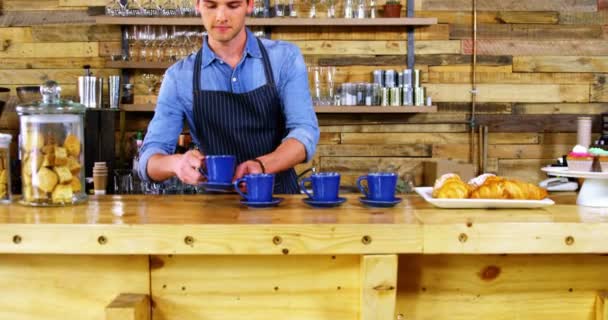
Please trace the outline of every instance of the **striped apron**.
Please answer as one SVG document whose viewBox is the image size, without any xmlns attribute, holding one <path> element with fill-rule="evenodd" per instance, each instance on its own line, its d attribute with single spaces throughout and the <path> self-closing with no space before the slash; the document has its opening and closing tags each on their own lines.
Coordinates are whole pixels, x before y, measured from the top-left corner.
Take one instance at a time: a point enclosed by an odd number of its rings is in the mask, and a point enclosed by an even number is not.
<svg viewBox="0 0 608 320">
<path fill-rule="evenodd" d="M 287 134 L 281 101 L 275 84 L 271 65 L 266 51 L 260 40 L 257 39 L 263 58 L 264 70 L 267 83 L 252 91 L 244 93 L 235 93 L 220 91 L 201 90 L 200 86 L 202 59 L 202 48 L 197 54 L 195 61 L 193 76 L 194 103 L 193 114 L 201 151 L 207 155 L 235 155 L 238 164 L 272 152 L 280 145 L 282 140 Z M 299 193 L 296 171 L 292 168 L 275 175 L 274 194 L 294 194 Z"/>
</svg>

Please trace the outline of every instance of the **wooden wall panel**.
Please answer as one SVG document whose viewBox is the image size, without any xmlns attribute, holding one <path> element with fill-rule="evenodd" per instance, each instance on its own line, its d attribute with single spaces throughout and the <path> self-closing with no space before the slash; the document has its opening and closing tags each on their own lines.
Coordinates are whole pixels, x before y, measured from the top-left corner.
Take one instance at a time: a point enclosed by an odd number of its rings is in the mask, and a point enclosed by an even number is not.
<svg viewBox="0 0 608 320">
<path fill-rule="evenodd" d="M 249 256 L 238 257 L 232 256 L 152 256 L 151 292 L 154 303 L 153 318 L 162 320 L 185 319 L 283 319 L 356 319 L 359 311 L 360 281 L 360 264 L 358 256 L 290 256 L 261 257 Z"/>
<path fill-rule="evenodd" d="M 597 7 L 597 0 L 539 0 L 527 2 L 494 0 L 486 0 L 477 3 L 477 10 L 482 11 L 576 11 L 589 12 L 596 11 Z M 472 10 L 472 6 L 471 1 L 465 0 L 419 0 L 420 6 L 422 10 L 441 10 L 445 11 L 466 10 Z"/>
<path fill-rule="evenodd" d="M 568 320 L 575 319 L 594 319 L 594 308 L 595 296 L 608 286 L 608 279 L 603 271 L 607 257 L 596 255 L 548 255 L 544 256 L 512 255 L 495 255 L 491 256 L 471 255 L 404 255 L 399 258 L 399 276 L 396 313 L 407 319 L 462 320 L 469 319 L 494 319 L 498 320 L 517 319 L 525 320 L 544 319 Z"/>
<path fill-rule="evenodd" d="M 72 319 L 101 320 L 105 319 L 104 308 L 116 297 L 122 293 L 132 293 L 149 294 L 148 256 L 108 256 L 101 258 L 97 256 L 31 255 L 0 255 L 0 277 L 4 279 L 0 283 L 0 289 L 4 292 L 0 297 L 0 318 L 15 320 L 59 320 Z"/>
</svg>

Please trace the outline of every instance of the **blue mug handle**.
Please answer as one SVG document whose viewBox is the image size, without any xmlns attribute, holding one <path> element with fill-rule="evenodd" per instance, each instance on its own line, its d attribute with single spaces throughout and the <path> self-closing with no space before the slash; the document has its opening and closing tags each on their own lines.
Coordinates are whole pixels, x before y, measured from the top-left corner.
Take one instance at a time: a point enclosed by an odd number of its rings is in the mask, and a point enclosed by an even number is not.
<svg viewBox="0 0 608 320">
<path fill-rule="evenodd" d="M 312 178 L 308 177 L 306 178 L 301 179 L 300 183 L 300 187 L 303 192 L 311 199 L 313 199 L 313 195 L 309 193 L 305 187 L 306 182 L 312 182 Z"/>
<path fill-rule="evenodd" d="M 364 188 L 361 183 L 364 179 L 367 183 L 367 176 L 361 176 L 357 179 L 356 184 L 361 193 L 367 198 L 369 198 L 368 192 L 367 188 Z"/>
<path fill-rule="evenodd" d="M 201 166 L 199 168 L 199 172 L 204 178 L 208 180 L 208 173 L 207 173 L 205 161 L 206 161 L 206 157 L 201 160 Z M 202 165 L 205 164 L 205 166 Z"/>
<path fill-rule="evenodd" d="M 239 186 L 241 183 L 245 183 L 245 178 L 239 178 L 241 179 L 237 179 L 234 183 L 234 187 L 237 193 L 241 195 L 244 199 L 248 201 L 248 195 L 240 190 Z"/>
</svg>

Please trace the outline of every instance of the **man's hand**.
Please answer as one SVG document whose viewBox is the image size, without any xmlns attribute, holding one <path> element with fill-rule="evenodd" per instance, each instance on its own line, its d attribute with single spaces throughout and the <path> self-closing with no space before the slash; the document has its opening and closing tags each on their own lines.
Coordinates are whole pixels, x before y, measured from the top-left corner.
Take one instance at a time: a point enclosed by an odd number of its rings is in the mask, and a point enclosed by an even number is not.
<svg viewBox="0 0 608 320">
<path fill-rule="evenodd" d="M 250 160 L 240 164 L 236 169 L 235 174 L 233 181 L 234 180 L 238 179 L 248 174 L 263 173 L 262 169 L 259 163 L 258 163 L 254 161 Z"/>
<path fill-rule="evenodd" d="M 205 157 L 197 150 L 190 150 L 179 157 L 173 166 L 173 171 L 178 178 L 184 183 L 192 185 L 196 185 L 204 181 L 204 177 L 202 175 L 199 170 L 204 164 Z"/>
</svg>

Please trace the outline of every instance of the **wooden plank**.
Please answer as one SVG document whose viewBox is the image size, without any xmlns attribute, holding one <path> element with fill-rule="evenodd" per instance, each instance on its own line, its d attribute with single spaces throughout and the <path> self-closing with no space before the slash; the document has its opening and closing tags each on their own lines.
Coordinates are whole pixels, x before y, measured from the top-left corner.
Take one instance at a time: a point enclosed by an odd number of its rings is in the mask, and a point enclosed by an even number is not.
<svg viewBox="0 0 608 320">
<path fill-rule="evenodd" d="M 604 10 L 608 9 L 608 1 L 604 0 L 598 0 L 598 10 Z"/>
<path fill-rule="evenodd" d="M 368 145 L 319 145 L 317 149 L 317 155 L 322 156 L 351 156 L 358 157 L 396 157 L 400 156 L 405 157 L 431 157 L 431 145 L 416 144 L 414 145 L 392 145 L 388 146 Z"/>
<path fill-rule="evenodd" d="M 292 43 L 298 46 L 304 55 L 357 55 L 366 54 L 386 55 L 407 54 L 406 41 L 292 41 Z M 417 54 L 455 54 L 461 51 L 460 41 L 444 40 L 438 40 L 436 41 L 417 41 L 415 47 Z"/>
<path fill-rule="evenodd" d="M 608 317 L 608 306 L 605 302 L 608 295 L 605 291 L 601 291 L 596 295 L 595 300 L 595 320 L 606 320 Z"/>
<path fill-rule="evenodd" d="M 516 178 L 530 182 L 537 183 L 547 178 L 546 174 L 539 169 L 546 166 L 556 161 L 554 158 L 534 159 L 520 159 L 516 160 L 506 159 L 498 159 L 498 175 L 512 178 Z"/>
<path fill-rule="evenodd" d="M 470 142 L 470 137 L 469 133 L 410 133 L 406 134 L 392 133 L 341 133 L 341 144 L 384 144 L 388 145 L 403 144 L 466 144 Z M 490 144 L 536 143 L 538 143 L 538 135 L 535 133 L 521 133 L 517 134 L 511 133 L 491 132 L 495 130 L 490 130 L 488 140 Z M 498 115 L 500 118 L 502 115 Z"/>
<path fill-rule="evenodd" d="M 44 26 L 36 26 L 32 27 L 32 37 L 35 42 L 83 42 L 106 41 L 121 41 L 121 31 L 119 26 L 97 25 L 46 25 Z"/>
<path fill-rule="evenodd" d="M 477 10 L 482 11 L 562 11 L 585 12 L 593 12 L 597 10 L 597 0 L 539 0 L 528 2 L 507 2 L 499 0 L 485 0 L 477 4 Z M 420 0 L 422 10 L 454 11 L 463 10 L 472 10 L 472 5 L 470 1 L 464 0 Z"/>
<path fill-rule="evenodd" d="M 86 11 L 76 10 L 54 10 L 51 15 L 48 10 L 42 10 L 38 11 L 9 11 L 0 16 L 0 27 L 31 26 L 38 25 L 61 24 L 90 24 L 95 22 L 94 18 L 89 16 Z"/>
<path fill-rule="evenodd" d="M 94 42 L 72 42 L 70 43 L 11 43 L 6 50 L 0 51 L 0 58 L 48 58 L 71 57 L 97 57 L 99 52 L 98 43 Z"/>
<path fill-rule="evenodd" d="M 497 13 L 497 19 L 500 23 L 513 24 L 557 24 L 559 21 L 559 13 L 552 11 L 510 11 L 502 11 Z"/>
<path fill-rule="evenodd" d="M 516 114 L 581 114 L 596 115 L 602 113 L 608 112 L 608 103 L 598 103 L 580 104 L 558 103 L 527 104 L 515 104 L 513 108 L 513 113 Z"/>
<path fill-rule="evenodd" d="M 321 132 L 339 132 L 343 133 L 348 132 L 357 132 L 361 133 L 366 132 L 391 132 L 395 133 L 418 132 L 466 132 L 467 128 L 466 124 L 439 124 L 434 124 L 351 124 L 327 126 L 320 126 Z"/>
<path fill-rule="evenodd" d="M 568 10 L 565 12 L 561 12 L 559 16 L 559 24 L 571 24 L 594 25 L 603 25 L 608 24 L 608 11 L 604 10 L 595 12 L 571 12 Z"/>
<path fill-rule="evenodd" d="M 407 39 L 407 31 L 403 28 L 395 28 L 394 26 L 382 27 L 384 26 L 367 29 L 363 29 L 359 27 L 342 27 L 338 26 L 318 27 L 308 27 L 304 29 L 300 26 L 290 26 L 288 27 L 275 27 L 272 31 L 272 40 L 279 40 L 291 41 L 300 40 L 391 40 L 393 41 Z M 446 24 L 438 24 L 425 27 L 416 28 L 414 35 L 416 40 L 450 40 L 450 27 Z"/>
<path fill-rule="evenodd" d="M 58 2 L 60 6 L 65 7 L 76 6 L 74 7 L 93 6 L 104 6 L 106 5 L 106 1 L 102 0 L 59 0 Z"/>
<path fill-rule="evenodd" d="M 600 25 L 548 25 L 526 24 L 479 24 L 477 31 L 477 39 L 506 39 L 529 40 L 548 40 L 589 39 L 601 39 L 603 36 L 603 31 Z M 454 24 L 450 26 L 450 39 L 472 39 L 473 29 L 471 25 L 464 25 Z"/>
<path fill-rule="evenodd" d="M 246 25 L 251 26 L 358 26 L 362 27 L 369 26 L 423 26 L 437 24 L 437 19 L 433 18 L 421 18 L 417 17 L 411 18 L 403 17 L 401 18 L 347 19 L 343 18 L 291 18 L 287 19 L 267 18 L 246 18 Z M 155 17 L 153 20 L 146 17 L 124 17 L 96 16 L 95 20 L 97 24 L 132 25 L 201 25 L 201 20 L 197 17 L 192 18 L 176 17 Z"/>
<path fill-rule="evenodd" d="M 476 113 L 508 114 L 512 113 L 512 103 L 476 103 Z M 438 105 L 438 112 L 445 113 L 471 113 L 471 103 L 465 102 L 456 103 L 446 102 L 439 102 Z"/>
<path fill-rule="evenodd" d="M 332 145 L 341 143 L 341 137 L 339 133 L 338 133 L 321 132 L 320 134 L 319 145 Z"/>
<path fill-rule="evenodd" d="M 382 113 L 380 114 L 389 113 L 429 113 L 436 112 L 437 110 L 436 106 L 404 106 L 392 107 L 374 106 L 369 107 L 363 106 L 315 106 L 315 112 L 318 113 Z"/>
<path fill-rule="evenodd" d="M 484 319 L 504 320 L 515 319 L 553 319 L 557 320 L 580 319 L 593 319 L 595 296 L 607 286 L 608 280 L 603 271 L 606 257 L 598 255 L 451 255 L 412 255 L 400 256 L 397 307 L 396 313 L 404 315 L 405 319 L 424 319 L 447 320 Z M 454 246 L 460 244 L 456 238 Z"/>
<path fill-rule="evenodd" d="M 477 87 L 478 92 L 477 97 L 477 101 L 482 102 L 589 102 L 589 85 L 582 85 L 524 84 L 479 84 Z M 466 84 L 425 84 L 426 94 L 432 97 L 434 102 L 463 102 L 471 100 L 470 85 Z M 517 91 L 517 95 L 512 94 Z"/>
<path fill-rule="evenodd" d="M 94 57 L 78 58 L 72 57 L 68 59 L 64 58 L 38 58 L 34 59 L 28 58 L 4 58 L 0 59 L 0 69 L 70 69 L 81 68 L 85 65 L 89 65 L 94 69 L 100 69 L 104 68 L 106 59 L 101 57 Z M 112 68 L 119 69 L 115 67 L 109 67 Z"/>
<path fill-rule="evenodd" d="M 415 15 L 419 17 L 432 17 L 437 19 L 439 24 L 473 24 L 473 17 L 472 10 L 462 9 L 450 11 L 442 11 L 420 10 L 416 9 Z M 498 18 L 500 12 L 492 11 L 479 11 L 477 14 L 477 23 L 499 23 Z M 557 19 L 558 14 L 556 11 L 554 14 Z M 420 2 L 416 0 L 416 4 L 417 6 Z"/>
<path fill-rule="evenodd" d="M 503 115 L 481 114 L 476 118 L 479 124 L 488 126 L 490 132 L 576 132 L 576 120 L 579 115 L 561 114 L 548 116 L 543 114 L 537 115 L 530 114 L 520 115 L 513 115 L 509 116 Z M 595 132 L 599 131 L 600 123 L 599 115 L 593 115 L 593 129 Z"/>
<path fill-rule="evenodd" d="M 569 145 L 573 146 L 577 144 L 577 133 L 542 133 L 540 143 L 544 145 L 556 145 L 562 144 Z"/>
<path fill-rule="evenodd" d="M 382 320 L 394 318 L 397 290 L 398 255 L 366 255 L 361 257 L 361 291 L 360 295 L 361 307 L 359 320 Z"/>
<path fill-rule="evenodd" d="M 498 158 L 500 161 L 504 159 L 545 159 L 561 157 L 571 151 L 573 145 L 558 145 L 554 144 L 550 145 L 489 145 L 487 151 L 490 158 Z M 437 144 L 433 146 L 433 158 L 444 158 L 467 159 L 470 154 L 470 146 L 466 144 Z"/>
<path fill-rule="evenodd" d="M 597 74 L 596 77 L 596 82 L 592 85 L 591 90 L 591 102 L 608 102 L 608 91 L 607 78 L 605 74 Z"/>
<path fill-rule="evenodd" d="M 515 56 L 513 59 L 513 72 L 570 72 L 574 73 L 589 72 L 608 72 L 608 57 L 596 56 Z"/>
<path fill-rule="evenodd" d="M 122 292 L 130 292 L 146 294 L 149 290 L 148 256 L 76 256 L 54 255 L 0 255 L 0 275 L 3 280 L 0 285 L 0 289 L 5 292 L 0 300 L 0 319 L 27 320 L 39 319 L 52 320 L 79 319 L 104 319 L 104 308 L 111 300 Z"/>
<path fill-rule="evenodd" d="M 58 6 L 57 0 L 40 0 L 36 1 L 22 0 L 4 0 L 3 3 L 2 8 L 4 12 L 15 11 L 29 11 L 52 10 L 56 10 L 63 9 Z M 71 8 L 62 8 L 65 9 L 73 9 Z"/>
<path fill-rule="evenodd" d="M 429 66 L 429 73 L 466 73 L 470 74 L 473 70 L 473 67 L 470 65 L 443 65 L 439 66 Z M 512 66 L 508 65 L 501 65 L 495 66 L 481 65 L 476 67 L 476 72 L 483 73 L 506 73 L 508 74 L 512 72 Z"/>
<path fill-rule="evenodd" d="M 3 41 L 10 40 L 11 43 L 26 42 L 32 42 L 33 38 L 32 37 L 32 29 L 29 27 L 11 27 L 7 28 L 0 28 L 0 39 Z"/>
<path fill-rule="evenodd" d="M 344 56 L 337 57 L 329 56 L 320 57 L 316 62 L 318 65 L 337 66 L 357 65 L 360 66 L 373 66 L 396 65 L 405 65 L 405 60 L 403 56 L 385 55 L 387 56 L 352 56 L 348 57 Z M 443 65 L 472 64 L 472 56 L 456 54 L 434 54 L 430 55 L 415 55 L 416 64 L 416 68 L 420 68 L 421 65 Z M 477 64 L 482 65 L 512 65 L 512 56 L 478 56 Z"/>
<path fill-rule="evenodd" d="M 14 70 L 0 70 L 0 81 L 3 84 L 15 85 L 37 83 L 42 83 L 46 80 L 51 79 L 56 81 L 61 84 L 65 83 L 67 84 L 76 82 L 76 79 L 84 74 L 83 69 L 16 69 Z M 95 69 L 90 71 L 92 71 L 94 75 L 99 76 L 106 77 L 109 75 L 120 75 L 120 71 L 113 69 Z"/>
<path fill-rule="evenodd" d="M 279 319 L 288 314 L 290 319 L 354 319 L 358 316 L 360 287 L 359 256 L 286 256 L 248 256 L 152 256 L 151 288 L 154 304 L 153 319 L 237 319 L 241 318 L 254 319 Z"/>
<path fill-rule="evenodd" d="M 597 56 L 608 55 L 608 43 L 604 40 L 553 40 L 541 41 L 519 40 L 478 40 L 477 45 L 477 53 L 483 55 L 514 55 L 523 56 L 527 55 L 532 56 Z M 472 54 L 472 40 L 462 40 L 463 54 Z"/>
<path fill-rule="evenodd" d="M 547 73 L 541 72 L 537 73 L 527 72 L 523 73 L 517 72 L 500 72 L 499 68 L 497 72 L 479 71 L 476 72 L 476 79 L 477 83 L 511 84 L 584 84 L 588 85 L 594 82 L 596 78 L 593 73 L 569 73 L 565 72 L 557 73 Z M 429 66 L 428 83 L 448 84 L 463 83 L 471 83 L 472 79 L 472 72 L 436 72 L 434 68 Z M 465 70 L 471 66 L 462 65 L 461 68 Z"/>
<path fill-rule="evenodd" d="M 123 293 L 116 297 L 105 309 L 106 315 L 105 320 L 150 320 L 150 305 L 149 296 L 146 294 L 129 294 Z"/>
</svg>

